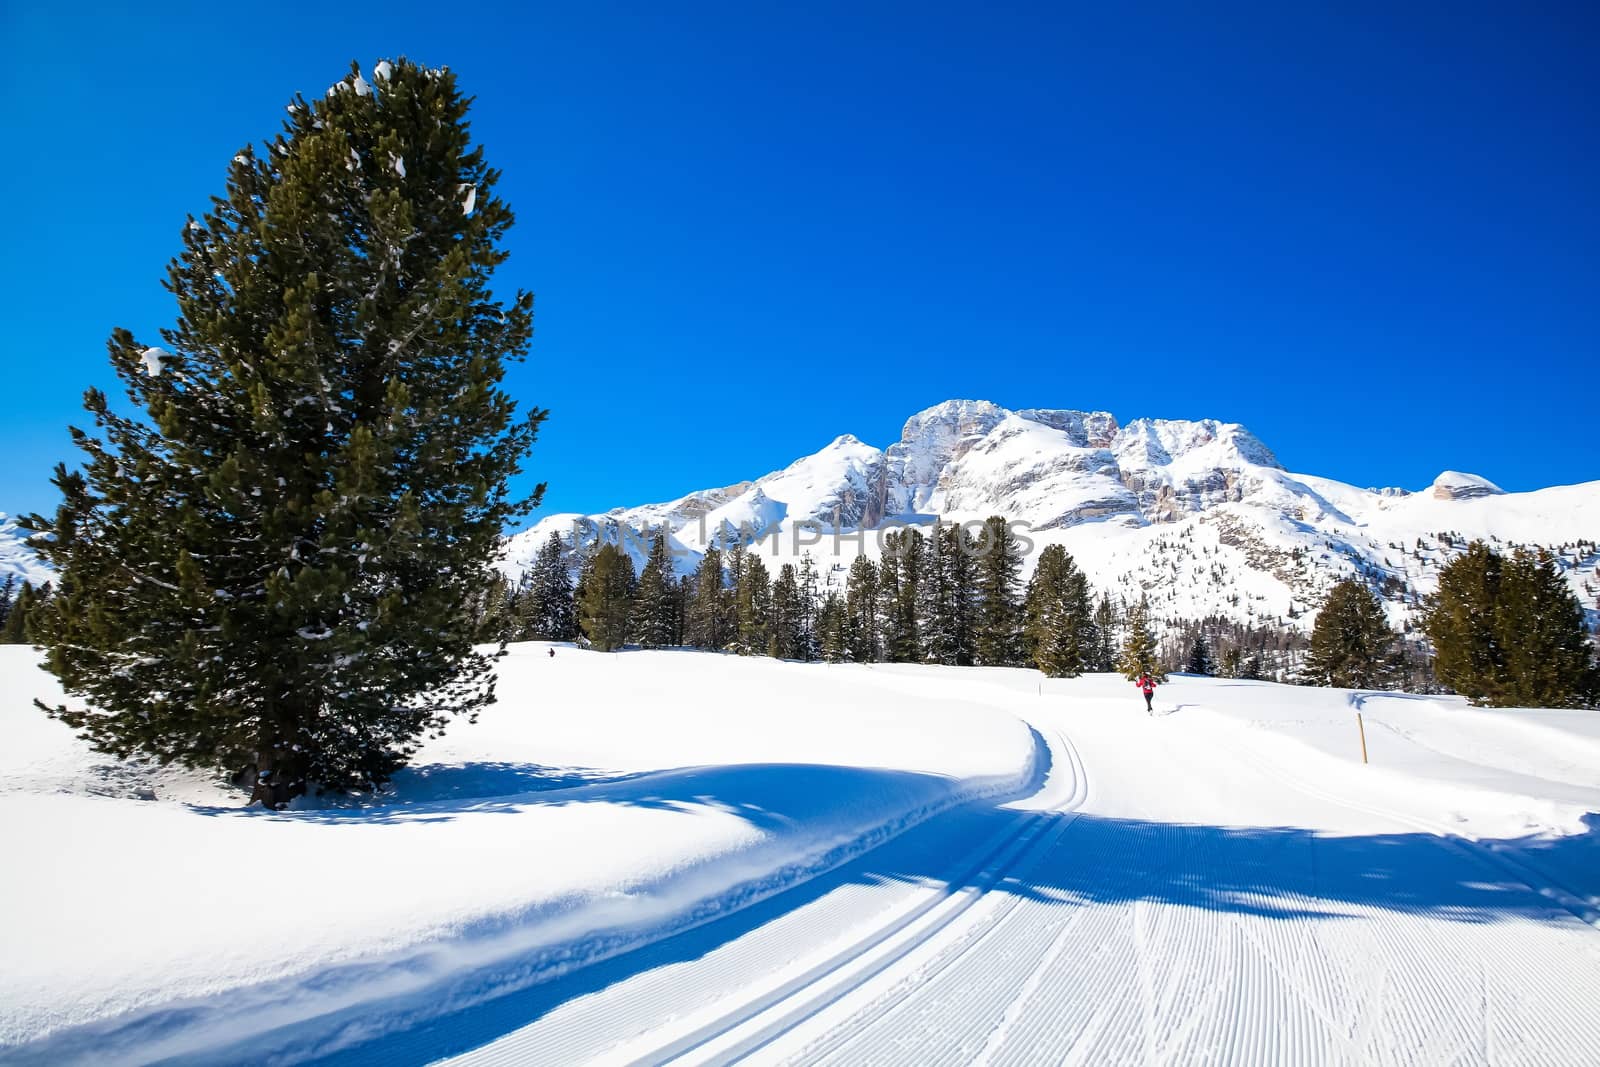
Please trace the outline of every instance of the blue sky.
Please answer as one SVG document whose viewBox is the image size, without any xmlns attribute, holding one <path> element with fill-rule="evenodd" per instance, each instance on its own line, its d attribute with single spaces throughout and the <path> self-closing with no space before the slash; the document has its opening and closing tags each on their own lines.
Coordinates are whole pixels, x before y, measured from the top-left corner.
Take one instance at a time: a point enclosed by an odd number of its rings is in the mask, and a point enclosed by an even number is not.
<svg viewBox="0 0 1600 1067">
<path fill-rule="evenodd" d="M 320 93 L 349 66 L 399 54 L 454 68 L 477 101 L 472 121 L 518 217 L 499 284 L 537 292 L 536 343 L 510 388 L 553 413 L 529 470 L 551 484 L 545 510 L 595 510 L 758 476 L 847 432 L 886 446 L 909 413 L 949 397 L 1245 423 L 1291 468 L 1363 484 L 1424 485 L 1446 466 L 1480 473 L 1513 490 L 1600 478 L 1594 408 L 1600 340 L 1600 9 L 1595 4 L 1252 4 L 711 4 L 415 5 L 143 5 L 135 11 L 12 4 L 0 11 L 6 115 L 0 193 L 10 207 L 0 286 L 5 295 L 2 511 L 53 507 L 49 478 L 86 385 L 110 385 L 104 340 L 120 324 L 151 342 L 174 310 L 160 283 L 186 214 L 204 209 L 238 147 L 274 133 L 293 92 Z"/>
</svg>

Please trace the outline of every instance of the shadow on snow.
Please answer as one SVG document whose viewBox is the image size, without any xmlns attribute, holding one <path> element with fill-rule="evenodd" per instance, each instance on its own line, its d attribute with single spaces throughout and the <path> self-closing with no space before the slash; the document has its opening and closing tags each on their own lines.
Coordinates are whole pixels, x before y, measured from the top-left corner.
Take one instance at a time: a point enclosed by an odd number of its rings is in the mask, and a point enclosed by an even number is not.
<svg viewBox="0 0 1600 1067">
<path fill-rule="evenodd" d="M 1065 908 L 1148 901 L 1278 920 L 1300 918 L 1347 921 L 1388 911 L 1455 922 L 1574 922 L 1571 916 L 1481 856 L 1479 849 L 1513 847 L 1542 870 L 1563 872 L 1567 889 L 1590 900 L 1600 891 L 1600 814 L 1586 817 L 1586 833 L 1466 844 L 1460 840 L 1410 832 L 1342 837 L 1294 827 L 1234 828 L 1052 813 L 1043 819 L 1070 819 L 1053 850 L 1025 876 L 1001 879 L 992 889 Z M 936 885 L 951 893 L 975 883 L 976 870 L 954 870 L 949 834 L 959 830 L 974 843 L 991 837 L 1028 815 L 985 801 L 954 808 L 827 872 L 668 937 L 541 980 L 550 961 L 548 949 L 461 971 L 379 1002 L 369 1000 L 193 1059 L 169 1062 L 235 1062 L 271 1052 L 336 1064 L 419 1063 L 466 1051 L 538 1019 L 568 1002 L 661 966 L 694 960 L 848 883 Z M 234 808 L 217 812 L 245 817 L 346 820 L 451 819 L 472 811 L 507 811 L 542 805 L 592 802 L 702 811 L 709 805 L 768 828 L 803 821 L 838 790 L 928 792 L 930 776 L 876 769 L 773 764 L 685 769 L 605 781 L 598 791 L 591 776 L 521 764 L 416 769 L 418 807 L 244 815 Z M 59 1035 L 24 1051 L 44 1063 L 222 1022 L 232 997 L 167 1007 L 138 1019 L 116 1020 Z M 320 992 L 359 989 L 413 963 L 357 963 L 292 981 L 288 999 L 304 1001 Z M 501 934 L 528 915 L 461 932 L 467 943 Z M 272 988 L 240 991 L 246 1001 L 271 1002 Z M 487 787 L 516 790 L 516 796 L 483 797 Z"/>
</svg>

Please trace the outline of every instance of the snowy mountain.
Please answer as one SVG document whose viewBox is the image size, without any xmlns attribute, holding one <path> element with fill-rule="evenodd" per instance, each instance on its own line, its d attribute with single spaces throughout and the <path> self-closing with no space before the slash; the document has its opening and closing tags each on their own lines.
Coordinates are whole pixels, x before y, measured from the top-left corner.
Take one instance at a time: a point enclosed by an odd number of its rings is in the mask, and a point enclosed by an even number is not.
<svg viewBox="0 0 1600 1067">
<path fill-rule="evenodd" d="M 519 573 L 553 530 L 579 543 L 599 536 L 622 543 L 640 565 L 650 536 L 665 526 L 683 574 L 720 530 L 743 531 L 772 566 L 809 552 L 836 585 L 856 554 L 877 555 L 881 533 L 900 525 L 981 520 L 995 513 L 1026 526 L 1033 556 L 1048 543 L 1063 543 L 1100 588 L 1133 601 L 1145 595 L 1161 616 L 1194 618 L 1214 614 L 1243 621 L 1303 628 L 1328 587 L 1343 576 L 1361 575 L 1386 598 L 1397 626 L 1413 617 L 1418 597 L 1434 590 L 1438 567 L 1476 538 L 1500 547 L 1539 546 L 1556 553 L 1592 619 L 1600 616 L 1600 481 L 1510 494 L 1480 476 L 1447 470 L 1426 490 L 1366 489 L 1285 469 L 1268 446 L 1238 423 L 1137 418 L 1122 427 L 1110 413 L 1039 409 L 1008 410 L 987 401 L 951 400 L 910 416 L 898 441 L 881 450 L 847 434 L 781 470 L 722 488 L 704 489 L 665 503 L 614 509 L 601 515 L 552 515 L 507 542 L 506 570 Z"/>
<path fill-rule="evenodd" d="M 51 572 L 25 544 L 26 533 L 18 529 L 4 513 L 0 511 L 0 585 L 9 577 L 14 576 L 18 582 L 28 581 L 37 586 L 50 580 Z"/>
</svg>

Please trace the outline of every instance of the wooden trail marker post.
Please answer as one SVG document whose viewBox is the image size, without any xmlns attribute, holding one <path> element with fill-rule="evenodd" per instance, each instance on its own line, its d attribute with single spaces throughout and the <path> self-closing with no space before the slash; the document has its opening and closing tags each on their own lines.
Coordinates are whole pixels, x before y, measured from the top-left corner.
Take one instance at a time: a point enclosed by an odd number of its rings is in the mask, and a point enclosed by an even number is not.
<svg viewBox="0 0 1600 1067">
<path fill-rule="evenodd" d="M 1361 714 L 1358 710 L 1357 714 L 1358 730 L 1360 735 L 1361 747 L 1364 765 L 1368 763 L 1368 758 L 1364 730 L 1364 725 Z"/>
</svg>

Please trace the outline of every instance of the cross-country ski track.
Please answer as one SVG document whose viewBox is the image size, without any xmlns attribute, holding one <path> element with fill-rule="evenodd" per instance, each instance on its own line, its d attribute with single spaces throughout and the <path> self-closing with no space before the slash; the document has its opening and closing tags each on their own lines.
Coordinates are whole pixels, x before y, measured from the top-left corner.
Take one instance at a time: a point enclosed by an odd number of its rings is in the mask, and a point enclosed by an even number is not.
<svg viewBox="0 0 1600 1067">
<path fill-rule="evenodd" d="M 1600 1064 L 1600 850 L 1594 813 L 1576 833 L 1516 832 L 1520 811 L 1558 800 L 1570 811 L 1596 811 L 1585 778 L 1597 736 L 1581 719 L 1570 735 L 1548 733 L 1564 712 L 1479 722 L 1477 711 L 1451 710 L 1490 742 L 1411 698 L 1178 678 L 1159 694 L 1155 716 L 1126 682 L 1108 675 L 1049 684 L 1025 672 L 879 666 L 833 672 L 876 701 L 916 708 L 937 697 L 1021 718 L 1033 737 L 1032 777 L 1014 794 L 950 806 L 838 865 L 728 913 L 635 948 L 548 976 L 520 977 L 516 958 L 461 970 L 394 995 L 368 998 L 157 1058 L 168 1063 L 309 1062 L 346 1065 L 443 1062 L 465 1065 L 788 1064 Z M 1341 729 L 1364 707 L 1374 765 L 1327 750 L 1319 722 Z M 1548 790 L 1537 796 L 1495 792 L 1509 784 Z M 1559 754 L 1543 779 L 1541 745 Z"/>
<path fill-rule="evenodd" d="M 1005 703 L 1026 716 L 1047 755 L 1028 795 L 1004 805 L 974 804 L 936 817 L 837 870 L 741 914 L 574 975 L 575 993 L 556 982 L 332 1058 L 348 1063 L 454 1054 L 456 1064 L 676 1063 L 997 1064 L 1080 1063 L 1600 1063 L 1600 933 L 1587 923 L 1594 906 L 1524 863 L 1443 831 L 1437 823 L 1307 785 L 1245 746 L 1179 713 L 1145 717 L 1126 699 L 1031 709 L 1018 684 Z M 528 1022 L 481 1042 L 521 1013 Z"/>
</svg>

